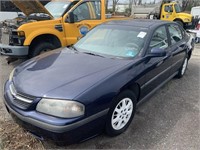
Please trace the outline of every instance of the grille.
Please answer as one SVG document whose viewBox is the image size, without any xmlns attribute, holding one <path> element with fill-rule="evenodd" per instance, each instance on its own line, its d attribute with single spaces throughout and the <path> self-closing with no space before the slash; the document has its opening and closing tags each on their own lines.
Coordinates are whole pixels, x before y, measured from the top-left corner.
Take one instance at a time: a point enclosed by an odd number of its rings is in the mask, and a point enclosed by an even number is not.
<svg viewBox="0 0 200 150">
<path fill-rule="evenodd" d="M 11 84 L 10 86 L 10 90 L 12 97 L 13 95 L 13 99 L 12 101 L 14 105 L 22 109 L 26 109 L 32 104 L 35 99 L 35 97 L 25 95 L 17 92 L 13 84 Z"/>
<path fill-rule="evenodd" d="M 9 45 L 10 38 L 10 34 L 12 32 L 6 28 L 1 28 L 1 32 L 0 35 L 1 39 L 0 40 L 2 44 Z"/>
</svg>

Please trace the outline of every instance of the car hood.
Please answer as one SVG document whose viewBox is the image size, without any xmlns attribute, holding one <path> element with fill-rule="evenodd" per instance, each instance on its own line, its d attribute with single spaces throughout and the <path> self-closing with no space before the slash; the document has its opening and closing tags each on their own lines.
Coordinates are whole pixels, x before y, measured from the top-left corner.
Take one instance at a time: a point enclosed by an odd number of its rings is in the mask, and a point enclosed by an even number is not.
<svg viewBox="0 0 200 150">
<path fill-rule="evenodd" d="M 53 17 L 49 11 L 41 4 L 39 0 L 30 0 L 32 1 L 24 0 L 11 0 L 13 4 L 17 7 L 27 16 L 28 16 L 33 13 L 43 13 L 48 14 L 51 18 L 52 19 Z"/>
<path fill-rule="evenodd" d="M 118 59 L 105 58 L 82 53 L 73 51 L 66 48 L 61 51 L 59 50 L 41 55 L 28 61 L 17 67 L 13 79 L 14 85 L 16 89 L 19 93 L 23 93 L 29 95 L 39 97 L 43 97 L 65 99 L 73 99 L 77 96 L 96 84 L 97 84 L 101 81 L 130 63 L 130 60 Z"/>
</svg>

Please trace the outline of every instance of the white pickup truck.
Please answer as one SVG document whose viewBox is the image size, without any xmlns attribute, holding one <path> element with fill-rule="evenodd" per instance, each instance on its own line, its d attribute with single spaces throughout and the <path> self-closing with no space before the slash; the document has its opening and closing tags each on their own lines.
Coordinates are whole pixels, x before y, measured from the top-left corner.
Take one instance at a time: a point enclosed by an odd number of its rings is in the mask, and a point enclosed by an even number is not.
<svg viewBox="0 0 200 150">
<path fill-rule="evenodd" d="M 8 19 L 13 19 L 19 16 L 17 15 L 19 14 L 23 14 L 19 12 L 10 12 L 4 11 L 0 11 L 0 22 L 1 22 Z"/>
<path fill-rule="evenodd" d="M 197 7 L 192 7 L 191 12 L 191 14 L 192 16 L 200 18 L 200 6 L 195 6 Z"/>
</svg>

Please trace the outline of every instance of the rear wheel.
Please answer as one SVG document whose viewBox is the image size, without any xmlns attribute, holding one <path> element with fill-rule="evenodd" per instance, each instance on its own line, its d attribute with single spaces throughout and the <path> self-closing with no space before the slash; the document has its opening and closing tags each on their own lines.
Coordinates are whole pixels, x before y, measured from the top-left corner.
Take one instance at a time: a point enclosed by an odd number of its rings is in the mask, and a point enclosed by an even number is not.
<svg viewBox="0 0 200 150">
<path fill-rule="evenodd" d="M 57 47 L 52 44 L 48 42 L 41 42 L 32 47 L 29 55 L 30 58 L 34 57 L 44 52 L 46 52 L 50 50 L 57 49 L 55 48 Z"/>
<path fill-rule="evenodd" d="M 110 136 L 116 136 L 122 133 L 127 129 L 131 122 L 134 116 L 136 108 L 136 98 L 133 92 L 126 90 L 119 94 L 112 105 L 109 111 L 109 112 L 106 124 L 106 133 Z"/>
</svg>

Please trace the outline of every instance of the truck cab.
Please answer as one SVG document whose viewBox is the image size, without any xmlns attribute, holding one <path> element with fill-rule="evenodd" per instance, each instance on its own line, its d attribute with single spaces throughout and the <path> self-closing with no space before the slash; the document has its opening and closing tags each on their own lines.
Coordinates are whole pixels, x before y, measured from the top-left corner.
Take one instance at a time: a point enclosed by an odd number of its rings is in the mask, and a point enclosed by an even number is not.
<svg viewBox="0 0 200 150">
<path fill-rule="evenodd" d="M 178 23 L 182 26 L 186 28 L 187 28 L 187 27 L 192 25 L 192 16 L 191 14 L 183 13 L 180 6 L 177 2 L 172 2 L 168 3 L 163 3 L 161 9 L 160 19 L 163 20 L 170 21 L 174 21 Z"/>
<path fill-rule="evenodd" d="M 97 25 L 110 20 L 125 19 L 120 17 L 111 18 L 113 17 L 107 18 L 105 12 L 105 0 L 64 0 L 53 0 L 44 6 L 37 0 L 28 1 L 12 0 L 12 1 L 26 16 L 16 18 L 15 20 L 4 21 L 0 36 L 0 50 L 1 54 L 6 55 L 11 57 L 15 57 L 19 58 L 28 56 L 30 58 L 38 55 L 43 52 L 61 47 L 74 45 L 73 44 L 83 36 L 90 30 Z"/>
<path fill-rule="evenodd" d="M 133 6 L 132 11 L 132 16 L 135 18 L 157 19 L 169 21 L 174 21 L 178 23 L 183 27 L 186 29 L 190 28 L 194 28 L 194 20 L 191 14 L 189 14 L 182 12 L 181 8 L 178 2 L 171 0 L 162 0 L 160 1 L 155 1 L 155 3 L 151 4 L 153 3 L 146 4 L 146 1 L 142 1 L 144 2 L 140 5 Z"/>
</svg>

